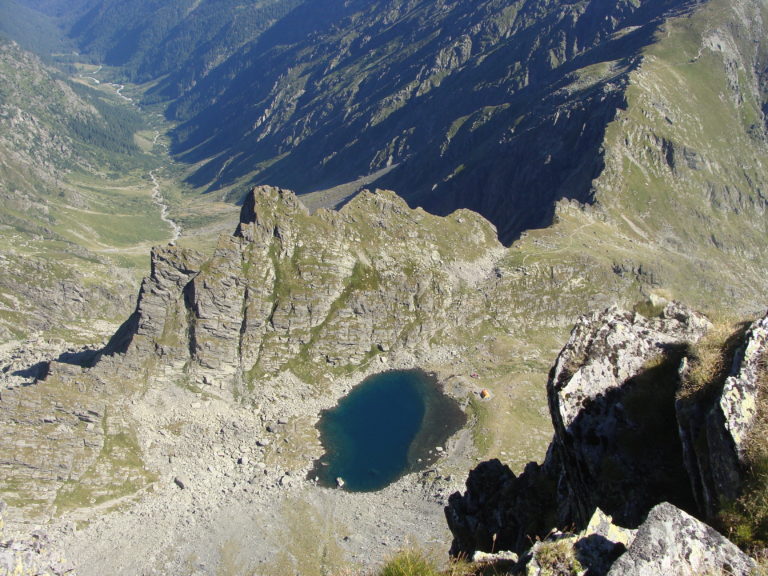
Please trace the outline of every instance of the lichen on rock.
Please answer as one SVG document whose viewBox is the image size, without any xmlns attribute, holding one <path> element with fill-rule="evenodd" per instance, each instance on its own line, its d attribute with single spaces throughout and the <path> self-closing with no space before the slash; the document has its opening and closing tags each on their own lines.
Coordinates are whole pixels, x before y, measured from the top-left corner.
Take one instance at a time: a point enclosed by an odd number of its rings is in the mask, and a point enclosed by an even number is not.
<svg viewBox="0 0 768 576">
<path fill-rule="evenodd" d="M 768 358 L 768 314 L 750 325 L 743 335 L 743 343 L 734 350 L 733 359 L 724 382 L 711 382 L 707 385 L 714 390 L 714 394 L 681 398 L 677 404 L 678 421 L 683 442 L 685 464 L 699 509 L 706 518 L 714 518 L 723 504 L 734 501 L 739 497 L 747 469 L 750 434 L 757 418 L 761 392 L 759 383 Z M 690 360 L 686 359 L 680 369 L 681 378 L 685 382 L 690 379 Z"/>
<path fill-rule="evenodd" d="M 519 477 L 499 461 L 484 462 L 470 473 L 465 494 L 452 494 L 445 512 L 454 537 L 452 554 L 467 554 L 496 545 L 519 553 L 529 575 L 545 573 L 540 552 L 557 545 L 560 564 L 572 556 L 592 574 L 641 575 L 668 573 L 750 574 L 755 563 L 716 531 L 691 516 L 689 512 L 707 518 L 729 493 L 723 491 L 730 486 L 737 495 L 744 464 L 741 459 L 759 389 L 758 380 L 765 369 L 768 316 L 751 325 L 721 393 L 704 405 L 680 403 L 678 393 L 686 376 L 685 357 L 712 326 L 706 318 L 677 303 L 669 303 L 658 318 L 648 318 L 614 308 L 579 319 L 551 372 L 548 384 L 549 406 L 555 433 L 544 463 L 530 463 Z M 581 531 L 570 535 L 555 531 L 576 527 Z M 544 539 L 526 552 L 530 539 Z M 708 499 L 702 502 L 702 485 Z"/>
<path fill-rule="evenodd" d="M 748 576 L 754 574 L 755 562 L 723 536 L 707 525 L 668 503 L 663 503 L 654 507 L 638 530 L 635 538 L 627 551 L 612 566 L 607 576 L 656 576 L 660 574 L 726 574 L 736 576 Z"/>
</svg>

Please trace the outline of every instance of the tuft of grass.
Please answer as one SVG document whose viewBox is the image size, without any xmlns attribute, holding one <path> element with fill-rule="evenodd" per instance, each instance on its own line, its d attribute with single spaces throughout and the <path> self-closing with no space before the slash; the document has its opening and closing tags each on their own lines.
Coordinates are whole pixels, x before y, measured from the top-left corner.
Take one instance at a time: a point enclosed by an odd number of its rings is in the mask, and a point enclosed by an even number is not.
<svg viewBox="0 0 768 576">
<path fill-rule="evenodd" d="M 378 574 L 378 576 L 439 576 L 440 573 L 432 562 L 428 559 L 424 553 L 418 550 L 406 550 L 399 553 L 385 564 Z"/>
<path fill-rule="evenodd" d="M 757 381 L 758 389 L 757 412 L 747 439 L 744 469 L 744 485 L 740 497 L 733 502 L 724 503 L 718 519 L 722 531 L 741 548 L 753 554 L 763 555 L 763 568 L 768 568 L 768 558 L 764 558 L 768 544 L 768 357 L 764 356 L 761 361 Z M 760 573 L 768 574 L 768 570 Z"/>
<path fill-rule="evenodd" d="M 753 558 L 756 564 L 752 572 L 752 576 L 768 576 L 768 550 L 763 550 L 756 554 Z"/>
<path fill-rule="evenodd" d="M 470 563 L 460 560 L 453 561 L 446 569 L 440 569 L 435 561 L 433 561 L 424 551 L 414 548 L 401 551 L 392 558 L 377 572 L 374 576 L 479 576 L 487 573 L 484 567 L 474 566 Z M 492 573 L 498 576 L 503 576 L 494 570 Z"/>
<path fill-rule="evenodd" d="M 730 371 L 736 351 L 744 342 L 745 333 L 749 326 L 749 322 L 736 322 L 727 320 L 714 323 L 713 328 L 697 343 L 690 348 L 688 356 L 689 362 L 689 368 L 677 396 L 682 399 L 696 397 L 703 399 L 714 395 L 720 392 Z"/>
<path fill-rule="evenodd" d="M 635 303 L 633 307 L 633 311 L 647 318 L 656 318 L 660 317 L 664 309 L 665 305 L 662 303 L 655 302 L 651 299 L 647 299 Z"/>
<path fill-rule="evenodd" d="M 582 572 L 583 568 L 581 564 L 576 557 L 573 547 L 573 541 L 568 539 L 562 539 L 558 540 L 542 542 L 536 549 L 535 557 L 541 569 L 540 576 L 574 576 Z"/>
</svg>

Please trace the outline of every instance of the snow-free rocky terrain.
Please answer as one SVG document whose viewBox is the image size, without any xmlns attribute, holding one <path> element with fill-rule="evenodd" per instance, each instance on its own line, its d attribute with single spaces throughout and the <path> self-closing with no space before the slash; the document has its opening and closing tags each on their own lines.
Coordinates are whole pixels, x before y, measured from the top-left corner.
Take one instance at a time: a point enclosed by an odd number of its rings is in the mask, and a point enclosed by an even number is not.
<svg viewBox="0 0 768 576">
<path fill-rule="evenodd" d="M 598 44 L 585 60 L 566 34 L 551 53 L 531 54 L 530 69 L 549 63 L 535 90 L 555 90 L 542 117 L 512 90 L 517 73 L 480 91 L 510 97 L 447 120 L 446 169 L 434 194 L 449 190 L 459 206 L 464 191 L 482 205 L 484 189 L 503 209 L 487 211 L 503 229 L 465 208 L 441 217 L 405 203 L 410 190 L 361 192 L 338 210 L 307 210 L 298 196 L 278 186 L 258 186 L 230 210 L 235 222 L 212 246 L 196 238 L 194 224 L 218 226 L 214 220 L 188 218 L 175 245 L 166 245 L 173 233 L 151 195 L 157 181 L 166 186 L 171 174 L 135 150 L 108 167 L 98 165 L 104 150 L 80 154 L 57 107 L 25 96 L 20 81 L 3 93 L 0 145 L 16 152 L 3 155 L 3 247 L 0 319 L 2 346 L 0 405 L 0 490 L 7 532 L 47 531 L 51 550 L 75 564 L 79 573 L 319 573 L 352 564 L 376 565 L 410 539 L 445 556 L 453 540 L 442 509 L 478 462 L 498 457 L 520 476 L 529 461 L 544 462 L 553 433 L 590 418 L 572 412 L 551 419 L 552 387 L 571 383 L 567 369 L 547 388 L 549 370 L 581 314 L 617 305 L 635 312 L 615 313 L 617 319 L 659 315 L 667 301 L 677 300 L 714 318 L 718 311 L 754 320 L 768 301 L 768 245 L 765 98 L 764 1 L 710 2 L 671 3 L 643 24 L 643 2 L 618 2 L 622 17 L 591 28 L 589 2 L 574 4 L 569 17 Z M 422 470 L 377 493 L 360 495 L 315 486 L 305 475 L 322 452 L 314 425 L 320 415 L 367 375 L 394 367 L 433 370 L 470 421 Z M 23 78 L 19 70 L 36 70 L 34 91 L 76 101 L 105 137 L 112 132 L 103 110 L 83 100 L 14 46 L 2 50 L 6 78 Z M 390 148 L 402 171 L 391 172 L 392 183 L 413 181 L 424 155 L 407 152 L 423 133 L 395 120 L 427 116 L 404 108 L 418 90 L 382 120 L 381 129 L 407 131 Z M 504 176 L 508 168 L 546 188 L 547 202 L 538 221 L 523 214 L 536 198 L 513 201 L 527 189 Z M 437 61 L 458 78 L 473 78 L 494 61 L 492 53 L 470 66 L 460 51 Z M 501 11 L 496 31 L 516 45 L 513 31 L 536 29 L 531 12 Z M 574 501 L 559 502 L 566 520 L 583 523 L 590 517 L 584 487 L 573 482 Z M 686 497 L 705 519 L 713 481 L 703 477 Z M 554 136 L 561 121 L 592 144 L 578 148 Z M 209 205 L 189 191 L 168 201 L 173 222 L 187 200 L 196 207 Z M 521 150 L 541 143 L 538 160 L 526 163 L 493 150 Z M 447 81 L 441 89 L 437 76 L 424 97 L 478 84 Z M 588 126 L 577 103 L 582 93 L 601 124 Z M 565 475 L 588 473 L 595 457 L 589 453 Z M 156 133 L 144 129 L 135 141 L 155 151 Z M 678 472 L 708 461 L 706 455 L 689 453 Z M 152 270 L 140 286 L 131 280 L 149 256 Z M 277 112 L 262 125 L 291 132 Z M 680 412 L 691 434 L 700 432 L 694 413 Z M 576 172 L 555 170 L 576 151 Z M 295 86 L 288 75 L 275 89 L 286 96 Z M 405 4 L 396 2 L 392 24 L 401 21 Z M 432 176 L 413 190 L 431 192 Z M 36 158 L 55 169 L 49 179 Z M 559 454 L 564 466 L 580 455 Z M 281 113 L 298 111 L 287 98 Z"/>
</svg>

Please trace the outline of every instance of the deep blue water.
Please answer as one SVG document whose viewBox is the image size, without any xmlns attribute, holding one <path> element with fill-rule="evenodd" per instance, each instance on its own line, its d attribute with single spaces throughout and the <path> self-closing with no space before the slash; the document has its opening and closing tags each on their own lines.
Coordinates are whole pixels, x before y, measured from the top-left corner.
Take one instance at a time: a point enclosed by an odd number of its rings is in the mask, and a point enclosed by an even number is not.
<svg viewBox="0 0 768 576">
<path fill-rule="evenodd" d="M 370 377 L 354 388 L 334 409 L 323 412 L 318 427 L 326 454 L 318 461 L 310 474 L 311 478 L 317 477 L 322 485 L 335 486 L 337 477 L 344 479 L 344 489 L 355 491 L 371 491 L 381 489 L 406 473 L 423 468 L 435 457 L 429 453 L 465 424 L 466 418 L 456 403 L 441 392 L 435 378 L 420 370 L 386 372 Z"/>
</svg>

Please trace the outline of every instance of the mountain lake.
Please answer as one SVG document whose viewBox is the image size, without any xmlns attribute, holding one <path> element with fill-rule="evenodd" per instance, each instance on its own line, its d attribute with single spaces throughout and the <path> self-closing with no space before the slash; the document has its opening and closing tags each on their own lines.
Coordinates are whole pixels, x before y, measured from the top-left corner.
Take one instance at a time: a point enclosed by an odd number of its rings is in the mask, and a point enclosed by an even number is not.
<svg viewBox="0 0 768 576">
<path fill-rule="evenodd" d="M 423 470 L 438 458 L 439 450 L 448 438 L 466 424 L 466 417 L 455 401 L 443 393 L 434 375 L 415 369 L 391 371 L 371 376 L 358 385 L 332 409 L 323 411 L 318 426 L 325 454 L 315 465 L 309 476 L 323 486 L 336 487 L 341 479 L 345 490 L 360 492 L 380 490 L 408 473 Z"/>
</svg>

